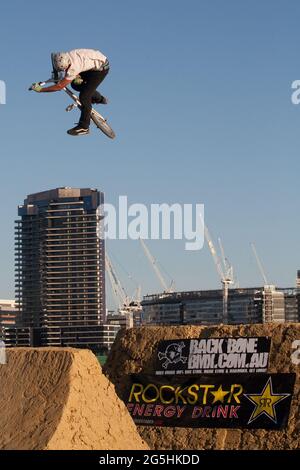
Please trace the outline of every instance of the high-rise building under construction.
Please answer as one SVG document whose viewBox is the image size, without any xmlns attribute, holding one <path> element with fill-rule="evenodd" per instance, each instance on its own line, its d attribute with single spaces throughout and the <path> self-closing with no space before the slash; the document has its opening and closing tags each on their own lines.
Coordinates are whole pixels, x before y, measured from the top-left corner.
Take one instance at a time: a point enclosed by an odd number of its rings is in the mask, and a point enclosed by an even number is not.
<svg viewBox="0 0 300 470">
<path fill-rule="evenodd" d="M 145 296 L 142 302 L 143 312 L 142 316 L 143 324 L 165 325 L 172 324 L 196 324 L 209 325 L 223 323 L 223 290 L 216 290 L 164 293 Z M 261 287 L 228 289 L 228 313 L 227 324 L 244 324 L 291 321 L 299 321 L 299 302 L 295 288 L 278 288 L 268 285 Z"/>
<path fill-rule="evenodd" d="M 104 198 L 103 193 L 95 189 L 78 189 L 64 187 L 29 195 L 18 209 L 20 220 L 16 221 L 16 298 L 19 311 L 18 322 L 21 328 L 30 329 L 34 344 L 52 346 L 69 346 L 86 347 L 99 351 L 114 329 L 105 324 L 105 253 L 104 240 L 99 238 L 99 227 L 100 217 L 98 209 Z"/>
</svg>

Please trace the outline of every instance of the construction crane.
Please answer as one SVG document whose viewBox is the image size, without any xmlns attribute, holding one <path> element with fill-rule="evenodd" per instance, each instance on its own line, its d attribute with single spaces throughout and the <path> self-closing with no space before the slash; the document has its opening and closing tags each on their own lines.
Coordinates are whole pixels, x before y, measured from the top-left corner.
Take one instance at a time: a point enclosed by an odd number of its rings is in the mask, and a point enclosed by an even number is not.
<svg viewBox="0 0 300 470">
<path fill-rule="evenodd" d="M 233 270 L 231 264 L 228 270 L 226 266 L 226 260 L 224 255 L 223 257 L 224 251 L 222 247 L 223 266 L 214 246 L 213 242 L 207 227 L 204 222 L 204 221 L 201 215 L 200 216 L 204 230 L 204 236 L 207 243 L 214 262 L 219 276 L 222 284 L 223 296 L 223 310 L 222 314 L 223 318 L 222 319 L 223 323 L 228 323 L 228 294 L 229 286 L 234 283 L 233 278 Z"/>
<path fill-rule="evenodd" d="M 263 279 L 264 283 L 264 285 L 269 285 L 265 272 L 264 268 L 259 257 L 257 253 L 256 248 L 253 242 L 250 243 L 250 244 L 256 260 L 258 267 Z"/>
<path fill-rule="evenodd" d="M 116 302 L 118 308 L 118 312 L 122 315 L 129 315 L 131 319 L 133 325 L 136 317 L 136 313 L 139 316 L 142 310 L 141 303 L 141 286 L 137 286 L 137 292 L 136 299 L 134 295 L 130 298 L 127 294 L 124 288 L 118 278 L 116 272 L 110 259 L 106 251 L 105 259 L 105 263 L 107 272 L 108 273 L 112 289 Z"/>
<path fill-rule="evenodd" d="M 236 272 L 234 272 L 233 267 L 228 258 L 229 257 L 226 257 L 222 242 L 220 237 L 218 237 L 218 242 L 222 259 L 223 267 L 226 274 L 226 278 L 228 278 L 232 279 L 233 288 L 234 287 L 239 288 L 239 282 L 236 275 Z"/>
<path fill-rule="evenodd" d="M 174 282 L 173 279 L 169 288 L 164 278 L 159 268 L 158 269 L 157 261 L 152 255 L 149 250 L 144 240 L 140 238 L 140 241 L 143 249 L 161 285 L 165 293 L 169 293 L 174 292 Z"/>
<path fill-rule="evenodd" d="M 119 309 L 123 308 L 124 306 L 128 306 L 130 302 L 125 290 L 121 284 L 116 274 L 111 261 L 107 253 L 106 252 L 105 259 L 105 265 L 107 273 L 108 273 L 112 289 L 116 302 L 117 305 Z"/>
<path fill-rule="evenodd" d="M 225 255 L 225 253 L 222 242 L 220 237 L 218 237 L 218 242 L 220 250 L 221 258 L 223 266 L 224 272 L 228 272 L 231 273 L 231 277 L 233 274 L 232 275 L 233 270 L 232 266 L 230 263 L 228 259 Z"/>
<path fill-rule="evenodd" d="M 141 285 L 138 285 L 136 289 L 136 293 L 135 298 L 138 304 L 140 304 L 142 299 L 142 289 Z"/>
<path fill-rule="evenodd" d="M 142 290 L 141 286 L 127 270 L 120 262 L 121 261 L 117 260 L 116 261 L 121 268 L 126 274 L 126 275 L 132 284 L 133 283 L 135 286 L 135 290 L 131 298 L 131 302 L 130 300 L 131 304 L 132 302 L 140 304 L 140 303 L 142 299 Z M 116 274 L 116 270 L 114 268 L 114 270 Z M 123 289 L 124 291 L 126 290 L 124 289 Z"/>
</svg>

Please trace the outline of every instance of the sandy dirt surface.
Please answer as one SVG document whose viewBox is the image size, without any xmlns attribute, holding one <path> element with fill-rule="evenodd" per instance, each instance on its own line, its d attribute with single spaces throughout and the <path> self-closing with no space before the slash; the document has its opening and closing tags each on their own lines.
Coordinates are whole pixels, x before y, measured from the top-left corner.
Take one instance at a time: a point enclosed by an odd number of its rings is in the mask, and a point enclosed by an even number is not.
<svg viewBox="0 0 300 470">
<path fill-rule="evenodd" d="M 294 340 L 300 340 L 300 324 L 255 324 L 251 325 L 233 326 L 223 325 L 208 327 L 199 326 L 149 327 L 143 327 L 119 332 L 108 359 L 104 371 L 116 387 L 116 391 L 120 397 L 125 397 L 129 382 L 126 374 L 143 372 L 152 374 L 155 369 L 155 351 L 158 341 L 169 339 L 249 336 L 269 336 L 272 340 L 268 372 L 272 373 L 281 372 L 293 372 L 297 374 L 288 427 L 281 431 L 268 430 L 216 429 L 169 428 L 165 427 L 138 426 L 139 432 L 152 449 L 273 449 L 300 449 L 300 365 L 293 364 L 291 360 L 292 344 Z"/>
<path fill-rule="evenodd" d="M 104 375 L 96 358 L 90 351 L 70 348 L 14 348 L 7 350 L 7 364 L 0 366 L 0 449 L 54 449 L 77 450 L 100 449 L 107 450 L 144 449 L 148 448 L 139 435 L 134 424 L 123 403 L 116 395 L 114 387 Z"/>
</svg>

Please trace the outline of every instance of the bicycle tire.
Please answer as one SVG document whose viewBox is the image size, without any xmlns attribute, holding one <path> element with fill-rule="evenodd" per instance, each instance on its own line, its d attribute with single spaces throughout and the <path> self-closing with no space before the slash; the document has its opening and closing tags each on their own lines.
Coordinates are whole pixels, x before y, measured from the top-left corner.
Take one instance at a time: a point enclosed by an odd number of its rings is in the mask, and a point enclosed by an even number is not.
<svg viewBox="0 0 300 470">
<path fill-rule="evenodd" d="M 91 118 L 97 127 L 99 129 L 107 136 L 112 139 L 116 138 L 115 137 L 115 133 L 111 127 L 109 125 L 106 120 L 105 121 L 102 117 L 101 118 L 95 110 L 91 115 Z"/>
</svg>

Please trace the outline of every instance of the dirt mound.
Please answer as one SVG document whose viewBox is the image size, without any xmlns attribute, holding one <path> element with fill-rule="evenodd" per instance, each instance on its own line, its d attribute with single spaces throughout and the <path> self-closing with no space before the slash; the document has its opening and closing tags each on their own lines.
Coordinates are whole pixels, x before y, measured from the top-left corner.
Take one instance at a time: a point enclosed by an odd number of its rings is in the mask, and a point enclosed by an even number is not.
<svg viewBox="0 0 300 470">
<path fill-rule="evenodd" d="M 7 365 L 0 365 L 0 449 L 80 449 L 109 449 L 144 449 L 149 447 L 141 440 L 135 426 L 124 405 L 116 395 L 114 387 L 103 374 L 96 358 L 90 351 L 67 348 L 15 348 L 7 351 Z"/>
<path fill-rule="evenodd" d="M 297 374 L 288 427 L 282 431 L 234 429 L 202 429 L 138 426 L 139 432 L 152 449 L 295 449 L 300 448 L 300 365 L 293 364 L 291 360 L 292 344 L 294 340 L 300 340 L 300 324 L 256 324 L 252 325 L 231 326 L 223 325 L 212 327 L 193 326 L 143 327 L 120 332 L 110 354 L 104 371 L 115 385 L 118 395 L 125 398 L 125 391 L 128 386 L 127 374 L 143 372 L 151 374 L 155 369 L 155 351 L 157 344 L 160 340 L 194 338 L 249 336 L 267 336 L 272 338 L 268 372 L 272 373 L 287 372 L 293 372 Z"/>
</svg>

